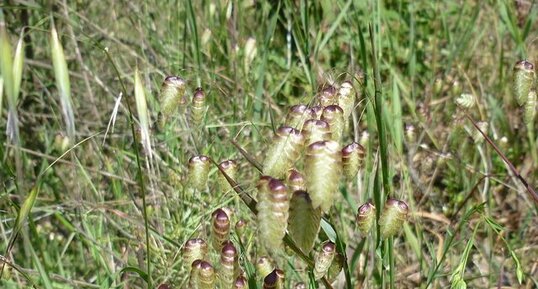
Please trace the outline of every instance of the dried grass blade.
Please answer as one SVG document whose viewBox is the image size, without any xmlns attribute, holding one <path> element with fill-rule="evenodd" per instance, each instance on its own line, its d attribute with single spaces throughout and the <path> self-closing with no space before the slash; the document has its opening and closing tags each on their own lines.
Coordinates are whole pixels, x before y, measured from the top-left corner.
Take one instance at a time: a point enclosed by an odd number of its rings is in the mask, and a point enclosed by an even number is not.
<svg viewBox="0 0 538 289">
<path fill-rule="evenodd" d="M 144 150 L 147 156 L 152 156 L 150 136 L 149 125 L 149 116 L 148 114 L 146 98 L 143 85 L 140 76 L 139 72 L 137 67 L 135 74 L 135 78 L 134 82 L 135 86 L 135 95 L 136 105 L 138 116 L 141 132 L 141 139 Z"/>
</svg>

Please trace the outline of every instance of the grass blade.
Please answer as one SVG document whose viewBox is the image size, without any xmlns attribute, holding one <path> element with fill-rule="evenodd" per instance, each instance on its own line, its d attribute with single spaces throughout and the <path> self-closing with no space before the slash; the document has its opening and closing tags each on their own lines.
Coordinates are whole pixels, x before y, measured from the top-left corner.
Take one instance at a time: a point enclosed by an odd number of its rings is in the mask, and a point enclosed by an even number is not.
<svg viewBox="0 0 538 289">
<path fill-rule="evenodd" d="M 134 91 L 138 116 L 140 125 L 141 133 L 141 138 L 142 144 L 146 154 L 151 157 L 152 153 L 151 150 L 151 146 L 149 126 L 149 116 L 148 114 L 146 98 L 143 85 L 137 68 L 135 71 L 135 77 L 134 81 L 135 89 Z"/>
</svg>

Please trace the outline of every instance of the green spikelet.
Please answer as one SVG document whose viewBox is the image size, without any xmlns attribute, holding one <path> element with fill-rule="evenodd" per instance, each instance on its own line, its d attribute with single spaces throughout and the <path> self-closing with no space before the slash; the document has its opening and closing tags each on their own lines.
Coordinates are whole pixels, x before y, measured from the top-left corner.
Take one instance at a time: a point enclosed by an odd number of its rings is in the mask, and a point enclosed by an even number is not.
<svg viewBox="0 0 538 289">
<path fill-rule="evenodd" d="M 290 212 L 288 228 L 290 237 L 293 239 L 302 252 L 308 255 L 312 249 L 320 228 L 321 214 L 321 210 L 313 208 L 311 199 L 306 191 L 299 190 L 294 192 L 290 204 Z"/>
<path fill-rule="evenodd" d="M 315 118 L 315 113 L 305 105 L 303 104 L 299 104 L 291 107 L 290 108 L 284 125 L 290 127 L 300 130 L 307 119 Z"/>
<path fill-rule="evenodd" d="M 237 251 L 235 247 L 232 242 L 228 241 L 223 244 L 220 256 L 220 266 L 218 274 L 220 283 L 222 289 L 231 289 L 234 285 L 234 283 L 239 274 L 238 256 Z"/>
<path fill-rule="evenodd" d="M 258 260 L 256 264 L 256 268 L 257 276 L 261 278 L 262 279 L 264 278 L 272 272 L 274 268 L 273 264 L 271 262 L 270 258 L 266 256 L 261 256 Z"/>
<path fill-rule="evenodd" d="M 484 139 L 482 135 L 477 129 L 473 127 L 473 129 L 471 135 L 472 138 L 475 143 L 478 144 L 482 143 Z M 477 125 L 483 133 L 484 132 L 487 136 L 488 132 L 488 128 L 489 126 L 487 122 L 481 121 L 482 122 L 477 122 Z"/>
<path fill-rule="evenodd" d="M 305 145 L 309 145 L 315 142 L 327 140 L 331 140 L 332 138 L 331 131 L 328 123 L 323 120 L 311 119 L 306 121 L 303 127 L 302 131 L 305 141 Z"/>
<path fill-rule="evenodd" d="M 200 265 L 199 276 L 199 288 L 202 289 L 215 289 L 216 280 L 216 276 L 215 271 L 213 267 L 209 262 L 203 261 L 202 261 Z"/>
<path fill-rule="evenodd" d="M 246 278 L 242 276 L 240 276 L 235 280 L 233 288 L 236 289 L 244 289 L 248 288 L 248 282 Z"/>
<path fill-rule="evenodd" d="M 237 163 L 233 160 L 225 160 L 219 164 L 219 166 L 228 176 L 234 180 L 236 179 L 237 167 Z M 225 193 L 233 191 L 233 189 L 229 183 L 220 170 L 218 170 L 218 174 L 217 181 L 219 189 L 222 193 Z"/>
<path fill-rule="evenodd" d="M 338 190 L 339 181 L 342 169 L 341 154 L 338 143 L 333 141 L 320 141 L 312 144 L 307 148 L 305 160 L 305 174 L 307 190 L 312 200 L 312 205 L 314 209 L 320 208 L 324 212 L 328 212 L 333 203 L 335 195 Z"/>
<path fill-rule="evenodd" d="M 322 107 L 326 107 L 326 106 L 338 104 L 337 91 L 337 90 L 334 86 L 330 85 L 326 87 L 319 93 L 318 97 L 319 103 Z"/>
<path fill-rule="evenodd" d="M 304 177 L 300 172 L 295 169 L 289 169 L 288 172 L 286 180 L 287 180 L 287 184 L 290 193 L 301 190 L 306 190 L 305 181 Z"/>
<path fill-rule="evenodd" d="M 458 80 L 454 80 L 452 84 L 451 91 L 451 92 L 453 96 L 460 95 L 462 91 L 462 87 L 460 82 Z"/>
<path fill-rule="evenodd" d="M 357 174 L 359 170 L 362 166 L 364 161 L 365 154 L 365 150 L 359 143 L 353 142 L 342 149 L 342 159 L 343 171 L 345 176 L 348 180 L 352 180 Z"/>
<path fill-rule="evenodd" d="M 534 69 L 534 64 L 524 60 L 516 62 L 514 69 L 514 79 L 513 90 L 516 97 L 517 103 L 521 106 L 525 104 L 531 90 L 535 86 L 536 77 Z"/>
<path fill-rule="evenodd" d="M 184 263 L 187 266 L 191 266 L 195 260 L 200 260 L 205 258 L 207 254 L 208 250 L 207 243 L 203 239 L 199 238 L 194 238 L 187 241 L 183 247 L 182 252 Z"/>
<path fill-rule="evenodd" d="M 468 109 L 472 108 L 475 104 L 476 103 L 476 99 L 474 95 L 465 93 L 463 94 L 462 94 L 457 98 L 456 98 L 455 102 L 458 107 L 462 109 Z"/>
<path fill-rule="evenodd" d="M 313 272 L 316 280 L 323 278 L 329 269 L 334 259 L 336 251 L 336 247 L 334 243 L 330 241 L 327 241 L 322 244 L 320 252 L 316 252 L 314 259 L 315 264 Z"/>
<path fill-rule="evenodd" d="M 206 109 L 206 100 L 205 93 L 201 87 L 198 87 L 195 91 L 193 95 L 191 106 L 190 117 L 190 124 L 192 128 L 198 128 L 202 123 L 202 121 L 205 115 Z"/>
<path fill-rule="evenodd" d="M 242 237 L 244 233 L 247 226 L 247 221 L 244 220 L 244 219 L 240 219 L 236 222 L 235 226 L 235 230 L 238 236 Z"/>
<path fill-rule="evenodd" d="M 356 215 L 357 226 L 362 234 L 367 235 L 372 226 L 375 220 L 376 216 L 376 211 L 375 207 L 372 203 L 368 201 L 368 202 L 362 205 L 358 208 L 357 217 Z"/>
<path fill-rule="evenodd" d="M 337 105 L 331 105 L 325 107 L 322 114 L 321 120 L 325 121 L 329 124 L 330 132 L 331 130 L 332 140 L 339 142 L 343 134 L 345 125 L 344 118 L 344 113 L 341 107 Z"/>
<path fill-rule="evenodd" d="M 536 114 L 536 106 L 537 96 L 536 89 L 535 91 L 534 89 L 529 92 L 527 100 L 524 107 L 524 121 L 527 126 L 528 126 L 534 122 Z"/>
<path fill-rule="evenodd" d="M 188 174 L 188 181 L 191 187 L 199 191 L 205 190 L 207 182 L 210 166 L 210 162 L 208 157 L 203 155 L 195 156 L 189 159 L 188 166 L 189 167 Z"/>
<path fill-rule="evenodd" d="M 177 113 L 179 108 L 185 105 L 186 101 L 184 97 L 185 92 L 186 84 L 185 80 L 180 77 L 176 76 L 169 76 L 165 78 L 161 88 L 159 96 L 161 108 L 161 113 L 163 117 L 167 118 Z"/>
<path fill-rule="evenodd" d="M 356 95 L 356 92 L 351 82 L 349 81 L 344 81 L 341 85 L 338 92 L 338 105 L 343 109 L 343 115 L 345 123 L 348 123 L 348 121 L 354 108 Z"/>
<path fill-rule="evenodd" d="M 393 199 L 388 199 L 385 204 L 379 220 L 379 224 L 381 232 L 381 237 L 384 239 L 394 235 L 398 233 L 404 222 L 407 218 L 408 210 L 408 205 L 404 202 L 399 200 Z"/>
<path fill-rule="evenodd" d="M 212 232 L 211 230 L 212 244 L 213 248 L 218 252 L 222 250 L 223 243 L 229 239 L 230 231 L 230 221 L 228 215 L 224 210 L 219 208 L 213 212 L 212 217 Z"/>
<path fill-rule="evenodd" d="M 312 106 L 310 109 L 312 115 L 314 116 L 316 116 L 312 118 L 314 119 L 320 119 L 323 111 L 323 107 L 319 105 L 315 105 L 317 106 Z"/>
<path fill-rule="evenodd" d="M 406 140 L 408 144 L 415 144 L 416 142 L 416 131 L 415 127 L 411 124 L 407 124 L 405 128 L 405 134 Z"/>
<path fill-rule="evenodd" d="M 189 278 L 189 288 L 194 289 L 198 289 L 200 288 L 200 284 L 199 279 L 200 275 L 201 267 L 203 260 L 199 259 L 197 259 L 192 263 Z"/>
<path fill-rule="evenodd" d="M 304 138 L 300 131 L 290 127 L 283 126 L 278 129 L 268 150 L 267 149 L 266 157 L 264 161 L 263 170 L 264 174 L 272 176 L 276 178 L 281 178 L 286 174 L 287 170 L 291 168 L 296 160 L 299 158 L 304 142 Z"/>
<path fill-rule="evenodd" d="M 274 252 L 282 247 L 282 240 L 286 232 L 289 213 L 289 199 L 286 186 L 279 180 L 266 176 L 262 176 L 257 186 L 258 194 L 258 201 L 257 206 L 258 214 L 257 218 L 260 241 L 269 252 Z"/>
<path fill-rule="evenodd" d="M 333 262 L 332 262 L 326 275 L 329 282 L 334 282 L 342 270 L 344 265 L 345 259 L 343 255 L 337 252 L 335 255 Z"/>
</svg>

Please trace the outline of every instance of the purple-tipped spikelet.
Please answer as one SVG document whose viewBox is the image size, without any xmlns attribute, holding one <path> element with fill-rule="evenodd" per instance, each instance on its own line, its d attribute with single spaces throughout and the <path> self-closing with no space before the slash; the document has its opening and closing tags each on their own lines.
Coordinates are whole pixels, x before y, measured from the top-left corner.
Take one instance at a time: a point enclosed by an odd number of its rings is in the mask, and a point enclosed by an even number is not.
<svg viewBox="0 0 538 289">
<path fill-rule="evenodd" d="M 347 124 L 354 108 L 356 95 L 356 92 L 351 82 L 349 81 L 344 81 L 341 85 L 338 92 L 338 104 L 342 109 L 345 123 Z"/>
<path fill-rule="evenodd" d="M 319 105 L 315 105 L 310 108 L 311 113 L 313 116 L 312 120 L 313 119 L 320 119 L 323 111 L 323 107 Z"/>
<path fill-rule="evenodd" d="M 237 251 L 235 247 L 231 241 L 224 241 L 220 256 L 219 278 L 221 284 L 221 288 L 232 288 L 239 274 L 238 256 Z"/>
<path fill-rule="evenodd" d="M 258 222 L 259 240 L 269 252 L 274 252 L 282 247 L 282 240 L 284 237 L 286 232 L 289 213 L 289 198 L 286 186 L 280 180 L 265 176 L 262 176 L 257 186 L 258 194 L 258 201 L 257 206 L 258 214 L 257 218 Z"/>
<path fill-rule="evenodd" d="M 288 169 L 292 167 L 294 163 L 299 157 L 304 144 L 304 138 L 300 131 L 290 127 L 282 126 L 276 132 L 272 142 L 266 153 L 266 155 L 263 166 L 263 170 L 264 174 L 269 175 L 276 178 L 280 178 L 284 176 Z"/>
<path fill-rule="evenodd" d="M 374 205 L 369 201 L 359 207 L 358 210 L 356 217 L 357 225 L 361 233 L 365 235 L 368 234 L 369 231 L 374 223 L 376 216 L 376 210 Z"/>
<path fill-rule="evenodd" d="M 236 180 L 237 167 L 237 163 L 233 160 L 225 160 L 219 164 L 219 168 L 221 168 L 228 176 L 234 180 Z M 233 189 L 227 180 L 221 172 L 219 169 L 218 174 L 217 181 L 219 189 L 222 193 L 225 193 L 233 191 Z"/>
<path fill-rule="evenodd" d="M 233 289 L 244 289 L 248 288 L 248 283 L 247 279 L 243 276 L 238 276 L 240 277 L 237 277 L 234 283 Z"/>
<path fill-rule="evenodd" d="M 274 267 L 270 259 L 266 256 L 261 256 L 258 260 L 256 264 L 256 268 L 257 276 L 263 279 L 273 271 Z"/>
<path fill-rule="evenodd" d="M 346 178 L 350 180 L 356 176 L 360 168 L 363 166 L 365 154 L 365 150 L 359 143 L 353 142 L 342 149 L 342 159 L 343 171 Z"/>
<path fill-rule="evenodd" d="M 198 87 L 195 91 L 193 95 L 191 106 L 190 117 L 190 124 L 192 128 L 196 128 L 200 126 L 204 117 L 206 110 L 206 97 L 204 92 L 202 88 Z"/>
<path fill-rule="evenodd" d="M 339 142 L 343 134 L 345 128 L 344 113 L 341 107 L 337 105 L 329 105 L 324 108 L 321 118 L 321 120 L 325 121 L 329 124 L 330 132 L 331 130 L 332 140 Z"/>
<path fill-rule="evenodd" d="M 189 159 L 188 166 L 188 181 L 190 186 L 196 190 L 201 191 L 205 189 L 207 183 L 210 166 L 210 161 L 208 157 L 203 155 L 195 156 Z"/>
<path fill-rule="evenodd" d="M 315 118 L 315 113 L 305 105 L 303 104 L 299 104 L 291 107 L 290 108 L 287 115 L 285 123 L 285 126 L 291 127 L 300 130 L 307 119 Z"/>
<path fill-rule="evenodd" d="M 212 226 L 211 235 L 213 248 L 218 251 L 222 250 L 223 243 L 229 239 L 230 231 L 230 220 L 228 214 L 224 210 L 219 208 L 213 212 L 212 217 Z"/>
<path fill-rule="evenodd" d="M 407 218 L 408 210 L 408 206 L 405 202 L 398 200 L 389 198 L 385 204 L 379 220 L 379 224 L 381 232 L 381 237 L 384 239 L 394 235 L 399 232 L 404 222 Z"/>
<path fill-rule="evenodd" d="M 330 241 L 327 241 L 322 244 L 320 251 L 315 253 L 314 260 L 315 264 L 313 272 L 316 280 L 323 278 L 329 269 L 332 263 L 336 253 L 336 247 L 334 243 Z"/>
<path fill-rule="evenodd" d="M 198 260 L 193 261 L 191 267 L 191 269 L 189 277 L 189 288 L 194 288 L 198 289 L 200 284 L 199 280 L 200 278 L 200 273 L 202 266 L 202 262 L 204 262 L 204 261 L 200 259 L 196 259 Z"/>
<path fill-rule="evenodd" d="M 294 192 L 290 204 L 290 212 L 288 228 L 289 234 L 296 244 L 302 251 L 304 253 L 308 255 L 312 249 L 320 228 L 321 214 L 321 210 L 313 208 L 311 199 L 306 191 L 299 190 Z"/>
<path fill-rule="evenodd" d="M 242 237 L 244 233 L 247 225 L 247 223 L 244 219 L 240 219 L 236 222 L 235 226 L 235 230 L 238 236 Z"/>
<path fill-rule="evenodd" d="M 289 192 L 292 193 L 299 190 L 306 190 L 305 181 L 304 177 L 300 172 L 295 169 L 290 169 L 287 174 L 287 178 L 286 178 L 288 189 L 289 187 Z"/>
<path fill-rule="evenodd" d="M 165 79 L 161 87 L 159 98 L 160 98 L 161 112 L 164 117 L 168 117 L 176 113 L 177 113 L 179 107 L 185 106 L 186 101 L 184 95 L 185 94 L 186 82 L 185 80 L 178 76 L 169 76 L 165 78 Z"/>
<path fill-rule="evenodd" d="M 208 245 L 203 239 L 199 238 L 195 238 L 193 239 L 189 239 L 184 245 L 182 251 L 183 258 L 184 262 L 187 266 L 191 266 L 191 265 L 195 260 L 204 259 L 207 254 L 208 250 Z"/>
<path fill-rule="evenodd" d="M 308 146 L 305 159 L 305 169 L 306 187 L 312 201 L 312 205 L 314 209 L 320 208 L 324 212 L 328 212 L 334 201 L 335 196 L 337 192 L 342 170 L 341 152 L 338 143 L 333 141 L 319 141 Z"/>
<path fill-rule="evenodd" d="M 209 262 L 203 261 L 202 261 L 200 266 L 201 266 L 200 270 L 199 271 L 199 288 L 202 289 L 215 289 L 216 281 L 216 276 L 215 271 L 213 267 Z"/>
<path fill-rule="evenodd" d="M 534 64 L 525 60 L 516 62 L 514 69 L 514 83 L 513 87 L 514 93 L 516 97 L 517 103 L 521 106 L 525 104 L 530 93 L 534 86 L 536 81 L 536 77 L 534 68 Z"/>
<path fill-rule="evenodd" d="M 319 141 L 330 140 L 332 139 L 331 130 L 329 124 L 323 120 L 311 119 L 306 121 L 302 129 L 302 133 L 305 139 L 305 145 L 309 145 L 315 142 Z"/>
<path fill-rule="evenodd" d="M 337 95 L 337 91 L 336 87 L 330 85 L 326 87 L 319 93 L 318 100 L 319 98 L 319 104 L 324 107 L 331 105 L 337 104 L 338 102 Z"/>
</svg>

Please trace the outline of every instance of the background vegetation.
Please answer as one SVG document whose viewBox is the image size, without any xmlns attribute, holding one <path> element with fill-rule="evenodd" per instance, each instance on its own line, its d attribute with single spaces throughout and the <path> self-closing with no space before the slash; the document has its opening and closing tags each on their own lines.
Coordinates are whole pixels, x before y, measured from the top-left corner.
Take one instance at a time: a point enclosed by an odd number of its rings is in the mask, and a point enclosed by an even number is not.
<svg viewBox="0 0 538 289">
<path fill-rule="evenodd" d="M 230 208 L 232 224 L 241 219 L 248 222 L 243 232 L 232 237 L 242 239 L 240 265 L 249 273 L 258 259 L 256 218 L 232 191 L 221 191 L 216 185 L 217 168 L 211 165 L 208 188 L 191 194 L 184 188 L 188 158 L 203 153 L 218 162 L 231 158 L 239 163 L 236 182 L 252 195 L 260 174 L 238 149 L 237 145 L 260 162 L 275 129 L 283 122 L 289 105 L 314 103 L 317 91 L 327 85 L 353 80 L 360 95 L 346 139 L 360 141 L 367 146 L 365 165 L 354 182 L 342 182 L 337 203 L 326 217 L 333 225 L 322 229 L 315 248 L 335 230 L 350 264 L 333 285 L 342 288 L 385 288 L 443 288 L 455 284 L 458 275 L 472 288 L 538 288 L 538 207 L 503 161 L 480 137 L 454 101 L 462 92 L 475 96 L 476 106 L 467 112 L 473 120 L 488 123 L 487 133 L 532 186 L 536 186 L 537 151 L 534 126 L 525 126 L 512 90 L 514 62 L 524 59 L 537 62 L 538 10 L 533 0 L 443 1 L 302 1 L 82 1 L 3 1 L 1 5 L 6 31 L 0 47 L 3 56 L 10 48 L 15 56 L 18 38 L 24 41 L 14 61 L 23 59 L 20 89 L 17 84 L 17 70 L 7 76 L 7 57 L 2 58 L 3 95 L 0 99 L 0 129 L 10 133 L 0 135 L 0 259 L 7 262 L 0 283 L 3 288 L 21 288 L 33 285 L 40 288 L 136 288 L 165 283 L 176 289 L 186 286 L 190 266 L 182 263 L 181 248 L 189 238 L 209 236 L 211 215 L 218 207 Z M 354 221 L 358 206 L 386 192 L 410 204 L 408 221 L 391 243 L 393 258 L 388 261 L 372 236 L 360 234 Z M 163 125 L 159 125 L 159 90 L 166 75 L 178 75 L 187 80 L 187 103 Z M 274 256 L 276 264 L 286 272 L 286 289 L 302 281 L 315 288 L 303 262 L 288 250 Z M 189 121 L 192 94 L 199 85 L 206 91 L 206 112 L 199 127 Z M 136 70 L 140 76 L 136 84 L 147 102 L 148 118 L 141 114 L 134 97 Z M 384 113 L 379 115 L 374 108 L 374 71 L 380 72 L 379 96 Z M 385 190 L 381 190 L 380 147 L 388 152 Z M 387 144 L 380 146 L 375 116 L 379 116 L 387 130 Z M 8 115 L 17 113 L 19 122 L 8 123 Z M 58 42 L 50 34 L 55 26 Z M 135 141 L 146 137 L 149 145 Z"/>
</svg>

